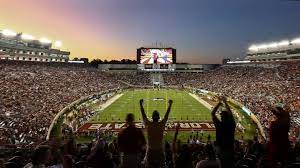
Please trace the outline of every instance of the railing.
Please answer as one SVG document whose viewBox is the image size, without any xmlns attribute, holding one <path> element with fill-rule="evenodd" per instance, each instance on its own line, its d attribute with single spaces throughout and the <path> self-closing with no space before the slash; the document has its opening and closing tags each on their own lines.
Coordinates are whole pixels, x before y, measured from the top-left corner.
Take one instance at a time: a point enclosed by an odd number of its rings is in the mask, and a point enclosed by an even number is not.
<svg viewBox="0 0 300 168">
<path fill-rule="evenodd" d="M 77 106 L 80 105 L 85 102 L 91 99 L 95 98 L 100 97 L 103 95 L 111 93 L 115 93 L 121 90 L 121 89 L 111 89 L 106 91 L 98 93 L 97 93 L 87 96 L 81 98 L 73 102 L 64 108 L 57 114 L 56 115 L 54 119 L 53 119 L 51 124 L 48 130 L 48 131 L 47 135 L 46 140 L 49 140 L 53 135 L 52 136 L 55 127 L 56 128 L 60 123 L 58 122 L 65 122 L 65 114 L 67 117 L 67 115 L 75 109 L 76 109 Z M 123 89 L 125 88 L 121 88 Z M 60 131 L 59 129 L 58 131 Z"/>
</svg>

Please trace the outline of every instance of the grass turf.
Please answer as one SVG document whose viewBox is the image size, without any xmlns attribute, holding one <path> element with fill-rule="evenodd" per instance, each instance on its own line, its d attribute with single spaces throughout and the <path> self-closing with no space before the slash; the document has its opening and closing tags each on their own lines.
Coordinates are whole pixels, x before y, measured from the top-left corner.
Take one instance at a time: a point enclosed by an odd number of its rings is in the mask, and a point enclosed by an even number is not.
<svg viewBox="0 0 300 168">
<path fill-rule="evenodd" d="M 105 109 L 94 116 L 91 121 L 94 122 L 105 122 L 124 121 L 127 113 L 134 113 L 136 121 L 141 121 L 142 119 L 140 111 L 139 102 L 140 99 L 144 99 L 144 105 L 145 111 L 148 117 L 151 118 L 152 113 L 154 110 L 158 110 L 162 119 L 167 109 L 169 99 L 173 99 L 173 104 L 171 112 L 168 120 L 175 121 L 211 121 L 210 110 L 205 107 L 204 105 L 200 104 L 197 100 L 192 97 L 185 91 L 176 90 L 172 89 L 168 90 L 167 89 L 155 90 L 151 89 L 141 90 L 134 89 L 136 90 L 128 90 L 124 92 L 122 96 Z M 160 100 L 154 100 L 156 99 L 162 99 Z"/>
<path fill-rule="evenodd" d="M 151 117 L 153 110 L 157 110 L 160 112 L 160 116 L 162 119 L 166 111 L 169 99 L 173 99 L 173 104 L 171 112 L 169 117 L 169 121 L 211 121 L 211 110 L 206 107 L 191 96 L 190 97 L 189 92 L 181 90 L 171 89 L 163 89 L 159 90 L 149 89 L 133 89 L 122 92 L 123 95 L 109 106 L 103 110 L 99 110 L 99 106 L 93 106 L 92 109 L 98 112 L 92 118 L 89 122 L 93 123 L 110 122 L 123 122 L 125 119 L 127 113 L 134 113 L 136 121 L 141 121 L 142 119 L 140 111 L 139 102 L 140 99 L 144 99 L 144 107 L 148 118 L 152 118 Z M 242 135 L 246 139 L 251 139 L 255 133 L 255 125 L 251 121 L 250 117 L 246 115 L 239 109 L 232 106 L 234 108 L 242 114 L 245 118 L 241 123 L 246 129 L 246 133 L 241 133 L 237 131 L 236 135 L 236 139 L 240 139 Z M 185 142 L 192 135 L 196 135 L 191 131 L 180 131 L 178 137 L 181 141 Z M 203 138 L 204 140 L 209 134 L 213 140 L 215 137 L 215 131 L 203 131 Z M 173 139 L 174 132 L 166 132 L 165 139 L 169 141 Z M 156 99 L 162 99 L 160 100 L 154 100 Z"/>
</svg>

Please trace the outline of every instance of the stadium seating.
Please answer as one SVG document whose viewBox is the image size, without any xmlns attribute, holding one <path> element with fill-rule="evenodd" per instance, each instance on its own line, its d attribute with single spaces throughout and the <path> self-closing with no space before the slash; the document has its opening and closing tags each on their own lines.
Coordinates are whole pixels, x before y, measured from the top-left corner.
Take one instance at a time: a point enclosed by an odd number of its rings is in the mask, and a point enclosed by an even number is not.
<svg viewBox="0 0 300 168">
<path fill-rule="evenodd" d="M 114 73 L 100 72 L 96 69 L 84 66 L 80 67 L 66 64 L 22 63 L 5 62 L 0 62 L 0 130 L 0 145 L 7 150 L 1 150 L 0 158 L 4 158 L 3 165 L 10 167 L 21 167 L 30 162 L 30 154 L 38 144 L 47 144 L 51 149 L 52 157 L 47 165 L 60 165 L 78 167 L 87 167 L 90 163 L 86 162 L 88 157 L 95 154 L 95 146 L 97 146 L 96 154 L 100 159 L 98 163 L 112 167 L 118 166 L 120 162 L 120 154 L 115 140 L 111 140 L 109 133 L 100 132 L 97 141 L 102 143 L 100 147 L 94 143 L 70 146 L 71 138 L 59 143 L 60 148 L 55 148 L 53 143 L 44 141 L 50 124 L 55 115 L 64 107 L 83 96 L 106 90 L 125 87 L 126 83 L 137 86 L 151 85 L 151 76 L 147 73 L 120 72 Z M 255 113 L 263 124 L 265 131 L 268 131 L 271 115 L 267 105 L 280 102 L 291 111 L 291 126 L 290 135 L 293 142 L 289 155 L 289 167 L 295 167 L 299 166 L 300 153 L 299 132 L 300 95 L 299 78 L 300 71 L 299 62 L 287 62 L 283 63 L 275 63 L 270 66 L 255 65 L 247 66 L 224 66 L 212 71 L 198 74 L 178 73 L 164 73 L 163 78 L 166 86 L 170 85 L 187 86 L 209 90 L 229 96 L 242 103 Z M 208 153 L 205 149 L 215 144 L 204 136 L 201 143 L 192 143 L 188 144 L 177 142 L 177 151 L 166 151 L 166 158 L 174 158 L 174 160 L 167 159 L 168 168 L 174 165 L 183 165 L 195 167 L 200 160 L 207 160 Z M 267 167 L 268 159 L 266 155 L 266 143 L 255 141 L 251 143 L 238 139 L 239 148 L 235 149 L 236 157 L 235 161 L 237 167 Z M 69 162 L 62 162 L 61 157 Z M 166 144 L 166 150 L 171 148 Z"/>
<path fill-rule="evenodd" d="M 300 78 L 299 79 L 300 69 L 299 62 L 287 62 L 283 63 L 261 64 L 240 65 L 224 66 L 213 71 L 201 74 L 190 74 L 180 73 L 164 74 L 164 81 L 169 85 L 182 85 L 209 90 L 217 93 L 221 93 L 239 101 L 247 107 L 257 116 L 264 127 L 265 131 L 268 131 L 268 129 L 272 114 L 270 112 L 269 107 L 279 102 L 283 103 L 285 107 L 291 109 L 292 125 L 291 134 L 296 137 L 296 131 L 299 127 L 300 101 L 298 96 L 300 92 L 299 84 Z"/>
</svg>

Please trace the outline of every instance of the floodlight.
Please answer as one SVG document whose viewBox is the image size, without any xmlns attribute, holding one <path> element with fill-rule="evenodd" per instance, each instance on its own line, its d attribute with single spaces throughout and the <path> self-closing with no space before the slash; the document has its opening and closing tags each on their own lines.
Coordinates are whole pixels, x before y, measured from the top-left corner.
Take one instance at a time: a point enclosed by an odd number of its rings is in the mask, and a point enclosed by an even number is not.
<svg viewBox="0 0 300 168">
<path fill-rule="evenodd" d="M 22 34 L 21 37 L 23 40 L 34 40 L 35 38 L 35 37 L 29 34 Z"/>
<path fill-rule="evenodd" d="M 45 43 L 48 44 L 52 42 L 48 39 L 44 37 L 39 40 L 41 43 Z"/>
<path fill-rule="evenodd" d="M 278 47 L 278 44 L 274 42 L 274 43 L 269 44 L 268 47 L 270 48 L 274 48 Z"/>
<path fill-rule="evenodd" d="M 249 47 L 248 50 L 253 51 L 257 51 L 259 49 L 254 45 L 253 45 Z"/>
<path fill-rule="evenodd" d="M 292 40 L 291 43 L 294 44 L 300 44 L 300 38 L 299 38 Z"/>
<path fill-rule="evenodd" d="M 267 49 L 268 46 L 266 44 L 262 44 L 257 47 L 259 49 Z"/>
<path fill-rule="evenodd" d="M 17 33 L 11 30 L 5 29 L 0 32 L 5 36 L 16 36 L 17 34 Z"/>
<path fill-rule="evenodd" d="M 278 46 L 288 46 L 289 45 L 289 41 L 285 40 L 286 41 L 282 41 L 278 43 Z"/>
<path fill-rule="evenodd" d="M 60 41 L 55 41 L 54 45 L 57 49 L 58 48 L 62 47 L 62 42 Z"/>
</svg>

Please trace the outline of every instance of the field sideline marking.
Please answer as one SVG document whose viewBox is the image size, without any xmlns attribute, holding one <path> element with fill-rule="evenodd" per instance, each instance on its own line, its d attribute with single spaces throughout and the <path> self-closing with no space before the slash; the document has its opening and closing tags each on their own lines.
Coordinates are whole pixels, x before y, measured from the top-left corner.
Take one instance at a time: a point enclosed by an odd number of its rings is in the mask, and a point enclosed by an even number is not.
<svg viewBox="0 0 300 168">
<path fill-rule="evenodd" d="M 196 99 L 196 100 L 202 104 L 207 108 L 210 110 L 214 109 L 213 108 L 213 106 L 208 103 L 196 95 L 191 93 L 189 93 L 189 95 Z"/>
<path fill-rule="evenodd" d="M 102 111 L 109 106 L 118 99 L 122 96 L 123 96 L 123 92 L 122 94 L 118 94 L 114 96 L 108 100 L 103 104 L 99 106 L 101 107 L 98 109 Z"/>
</svg>

